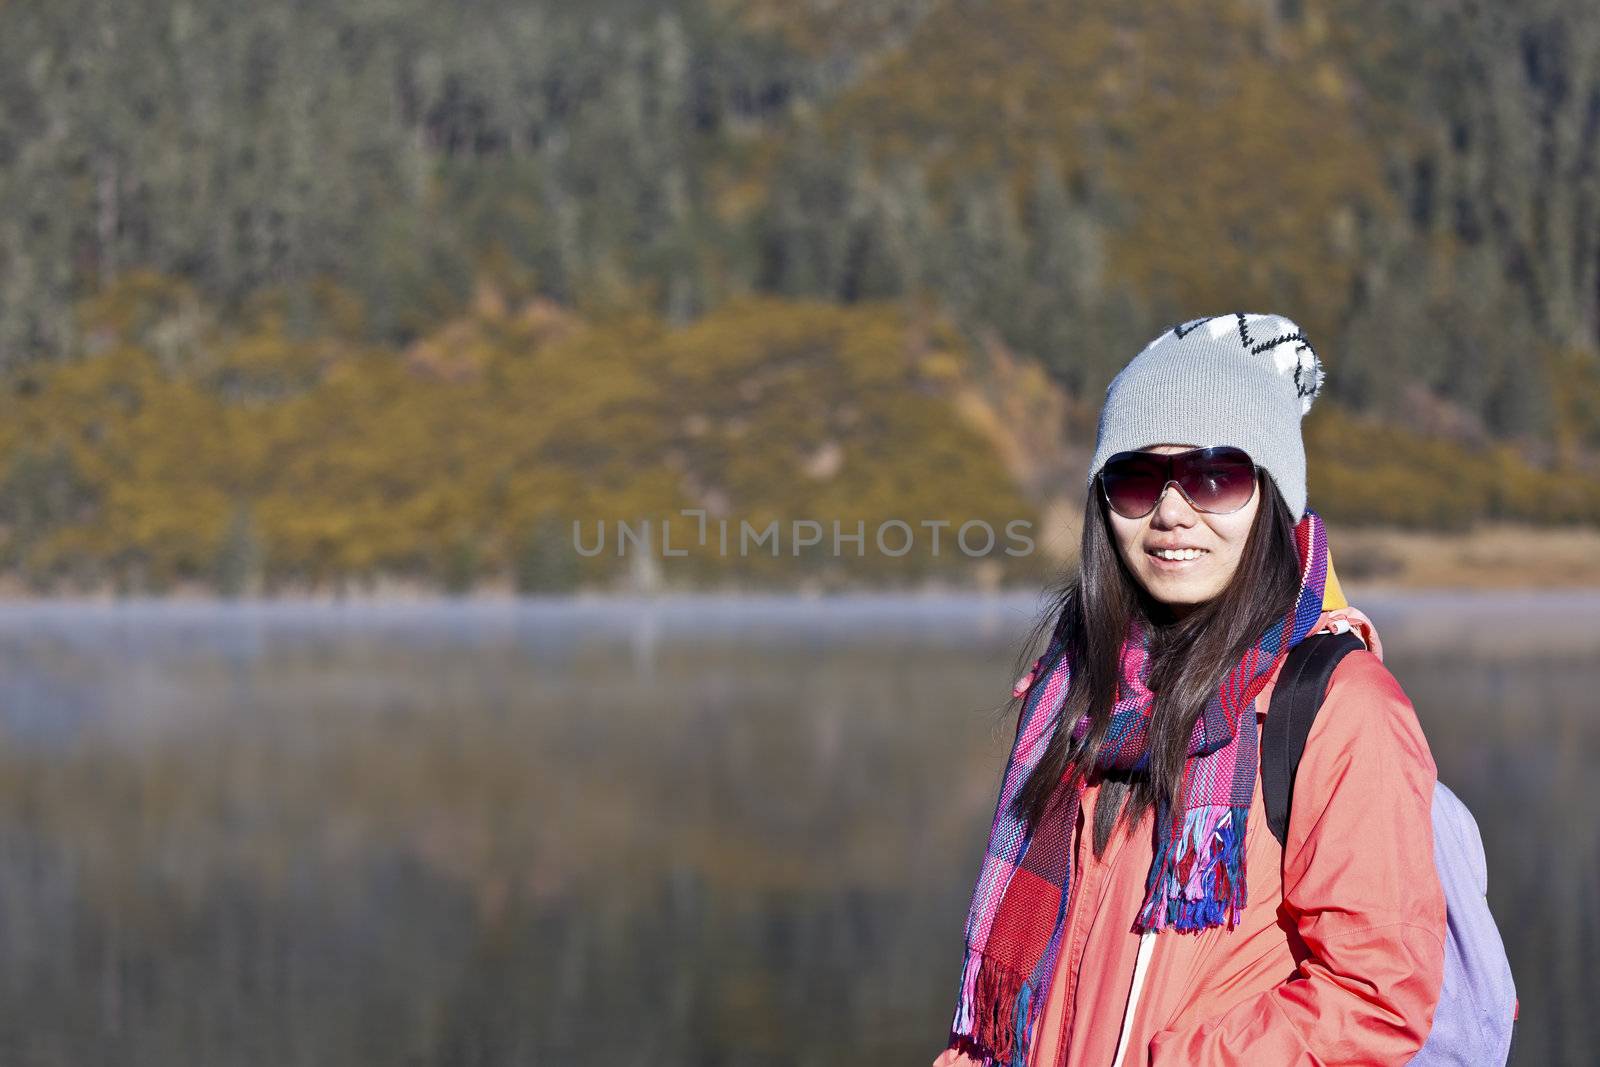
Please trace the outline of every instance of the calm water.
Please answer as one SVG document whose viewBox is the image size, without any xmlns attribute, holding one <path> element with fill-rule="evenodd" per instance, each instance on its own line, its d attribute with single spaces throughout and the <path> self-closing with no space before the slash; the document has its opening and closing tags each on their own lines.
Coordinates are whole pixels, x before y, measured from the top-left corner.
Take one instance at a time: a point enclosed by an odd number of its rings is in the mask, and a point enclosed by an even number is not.
<svg viewBox="0 0 1600 1067">
<path fill-rule="evenodd" d="M 1010 736 L 995 712 L 1008 693 L 1018 641 L 1038 604 L 1032 597 L 333 606 L 0 605 L 0 1062 L 9 1065 L 749 1065 L 927 1064 L 941 1045 L 958 975 L 961 924 Z M 1600 594 L 1359 597 L 1384 636 L 1386 660 L 1416 704 L 1444 778 L 1477 812 L 1490 858 L 1490 900 L 1506 936 L 1523 1004 L 1517 1063 L 1592 1064 L 1600 1042 L 1592 995 L 1600 980 Z"/>
</svg>

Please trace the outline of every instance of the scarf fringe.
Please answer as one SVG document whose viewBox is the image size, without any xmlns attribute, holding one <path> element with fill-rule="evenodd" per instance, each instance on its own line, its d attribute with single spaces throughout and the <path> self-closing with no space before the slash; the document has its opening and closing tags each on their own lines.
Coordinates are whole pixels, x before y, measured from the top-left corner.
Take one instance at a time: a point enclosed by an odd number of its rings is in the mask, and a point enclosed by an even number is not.
<svg viewBox="0 0 1600 1067">
<path fill-rule="evenodd" d="M 1210 805 L 1187 811 L 1181 832 L 1163 841 L 1153 863 L 1151 883 L 1136 926 L 1142 932 L 1165 929 L 1192 932 L 1219 925 L 1235 928 L 1247 900 L 1244 859 L 1244 834 L 1249 806 Z"/>
<path fill-rule="evenodd" d="M 987 1067 L 1023 1067 L 1027 1061 L 1031 1033 L 1038 1006 L 1032 984 L 1027 977 L 969 948 L 963 968 L 963 990 L 955 1024 L 948 1045 Z"/>
</svg>

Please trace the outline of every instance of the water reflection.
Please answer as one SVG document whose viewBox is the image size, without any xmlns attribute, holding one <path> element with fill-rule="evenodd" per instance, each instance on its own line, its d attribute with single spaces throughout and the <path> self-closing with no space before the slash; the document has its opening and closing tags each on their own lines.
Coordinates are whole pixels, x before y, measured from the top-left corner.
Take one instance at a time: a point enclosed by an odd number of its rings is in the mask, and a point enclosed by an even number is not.
<svg viewBox="0 0 1600 1067">
<path fill-rule="evenodd" d="M 0 850 L 5 874 L 0 1061 L 9 1064 L 811 1064 L 928 1062 L 949 1017 L 963 914 L 1010 735 L 997 710 L 1037 597 L 853 597 L 363 605 L 55 604 L 0 607 Z M 1491 900 L 1508 940 L 1523 1002 L 1518 1063 L 1590 1063 L 1598 1030 L 1588 1006 L 1600 949 L 1593 887 L 1600 883 L 1600 790 L 1591 774 L 1600 746 L 1592 693 L 1600 677 L 1600 594 L 1356 597 L 1382 629 L 1389 663 L 1417 705 L 1444 779 L 1475 808 L 1491 859 Z"/>
</svg>

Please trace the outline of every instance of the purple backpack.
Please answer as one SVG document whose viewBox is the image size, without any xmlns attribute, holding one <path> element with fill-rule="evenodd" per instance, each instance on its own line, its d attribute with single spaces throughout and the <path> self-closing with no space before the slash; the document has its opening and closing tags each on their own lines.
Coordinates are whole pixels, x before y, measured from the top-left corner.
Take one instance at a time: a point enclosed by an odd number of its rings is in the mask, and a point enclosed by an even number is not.
<svg viewBox="0 0 1600 1067">
<path fill-rule="evenodd" d="M 1487 864 L 1479 830 L 1468 808 L 1443 783 L 1436 783 L 1432 804 L 1434 858 L 1447 905 L 1447 933 L 1443 984 L 1429 1037 L 1410 1064 L 1428 1067 L 1447 1064 L 1480 1067 L 1505 1064 L 1509 1057 L 1518 1003 L 1506 952 L 1486 900 Z M 1335 665 L 1346 653 L 1365 646 L 1353 631 L 1309 636 L 1291 649 L 1278 679 L 1261 737 L 1262 787 L 1269 826 L 1281 845 L 1285 841 L 1296 770 Z"/>
</svg>

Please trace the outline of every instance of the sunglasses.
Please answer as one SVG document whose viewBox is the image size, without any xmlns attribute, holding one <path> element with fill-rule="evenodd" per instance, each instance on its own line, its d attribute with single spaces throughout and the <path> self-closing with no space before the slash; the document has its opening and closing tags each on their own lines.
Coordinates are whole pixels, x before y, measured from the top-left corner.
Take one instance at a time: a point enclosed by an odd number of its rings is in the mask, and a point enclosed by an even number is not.
<svg viewBox="0 0 1600 1067">
<path fill-rule="evenodd" d="M 1141 518 L 1154 510 L 1169 484 L 1175 483 L 1194 509 L 1215 515 L 1238 511 L 1252 499 L 1256 483 L 1256 466 L 1248 454 L 1234 446 L 1214 446 L 1167 454 L 1144 451 L 1126 451 L 1111 455 L 1097 477 L 1108 505 L 1118 514 L 1129 519 Z"/>
</svg>

